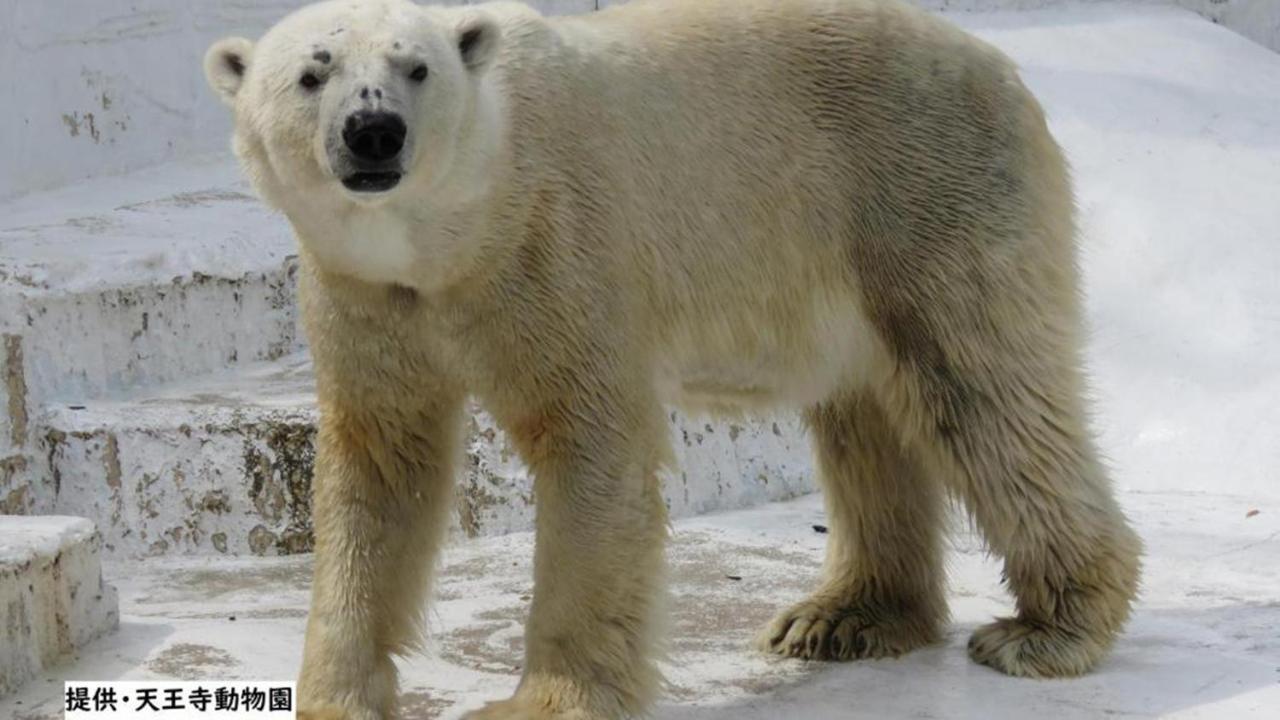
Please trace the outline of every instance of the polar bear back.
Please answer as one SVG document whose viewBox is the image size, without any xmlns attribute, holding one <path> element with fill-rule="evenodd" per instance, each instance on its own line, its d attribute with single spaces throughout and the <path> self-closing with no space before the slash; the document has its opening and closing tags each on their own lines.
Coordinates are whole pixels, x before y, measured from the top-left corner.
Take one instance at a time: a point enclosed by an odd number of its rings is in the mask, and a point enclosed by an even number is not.
<svg viewBox="0 0 1280 720">
<path fill-rule="evenodd" d="M 896 0 L 642 0 L 592 15 L 543 21 L 518 13 L 508 17 L 507 40 L 495 71 L 506 101 L 519 189 L 535 201 L 559 208 L 557 242 L 615 246 L 599 256 L 623 260 L 628 286 L 653 310 L 654 327 L 687 391 L 704 383 L 708 395 L 722 394 L 732 385 L 804 403 L 868 362 L 868 310 L 856 295 L 873 263 L 916 266 L 921 273 L 954 273 L 958 258 L 970 258 L 976 274 L 996 273 L 1012 257 L 1039 252 L 1045 262 L 1072 263 L 1071 244 L 1055 240 L 1047 252 L 1027 238 L 1070 238 L 1072 202 L 1064 164 L 1037 104 L 1006 57 L 980 40 Z M 797 358 L 844 357 L 847 361 L 812 366 Z M 595 266 L 581 271 L 598 276 L 609 271 Z"/>
</svg>

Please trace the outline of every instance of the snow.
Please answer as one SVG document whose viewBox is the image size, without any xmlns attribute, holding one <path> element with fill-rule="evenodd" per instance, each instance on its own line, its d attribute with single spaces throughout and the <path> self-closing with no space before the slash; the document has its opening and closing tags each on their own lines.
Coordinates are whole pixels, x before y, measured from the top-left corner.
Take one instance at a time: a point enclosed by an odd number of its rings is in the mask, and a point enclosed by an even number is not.
<svg viewBox="0 0 1280 720">
<path fill-rule="evenodd" d="M 1280 316 L 1280 56 L 1187 12 L 1165 8 L 1091 5 L 1021 12 L 956 14 L 951 18 L 1007 51 L 1020 63 L 1074 165 L 1081 215 L 1097 424 L 1123 503 L 1147 545 L 1143 591 L 1130 627 L 1098 671 L 1080 679 L 1038 682 L 1005 677 L 968 661 L 963 646 L 974 627 L 1012 608 L 999 583 L 999 567 L 969 532 L 957 532 L 949 560 L 952 627 L 944 643 L 898 660 L 829 665 L 767 659 L 748 648 L 750 636 L 774 611 L 802 596 L 818 573 L 823 539 L 810 528 L 822 518 L 819 498 L 677 522 L 671 550 L 673 634 L 665 670 L 673 686 L 655 716 L 680 720 L 769 720 L 779 717 L 1093 718 L 1102 715 L 1179 718 L 1273 718 L 1280 714 Z M 299 662 L 309 579 L 308 558 L 171 560 L 107 567 L 107 575 L 121 586 L 122 629 L 70 664 L 0 703 L 0 716 L 44 720 L 59 716 L 58 681 L 68 678 L 293 678 Z M 454 545 L 448 552 L 432 608 L 429 650 L 402 662 L 406 717 L 452 717 L 511 691 L 518 679 L 533 537 L 519 533 Z"/>
</svg>

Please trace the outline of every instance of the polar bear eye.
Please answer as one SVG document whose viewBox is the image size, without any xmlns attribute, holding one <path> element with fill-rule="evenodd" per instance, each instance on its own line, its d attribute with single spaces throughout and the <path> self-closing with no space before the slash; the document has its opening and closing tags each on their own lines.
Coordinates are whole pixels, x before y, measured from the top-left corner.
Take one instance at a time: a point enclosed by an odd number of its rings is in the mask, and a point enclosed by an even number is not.
<svg viewBox="0 0 1280 720">
<path fill-rule="evenodd" d="M 428 69 L 426 65 L 422 64 L 415 67 L 408 77 L 415 82 L 422 82 L 428 77 Z"/>
<path fill-rule="evenodd" d="M 313 73 L 307 72 L 300 78 L 299 83 L 302 87 L 308 90 L 313 90 L 321 84 L 321 79 Z"/>
</svg>

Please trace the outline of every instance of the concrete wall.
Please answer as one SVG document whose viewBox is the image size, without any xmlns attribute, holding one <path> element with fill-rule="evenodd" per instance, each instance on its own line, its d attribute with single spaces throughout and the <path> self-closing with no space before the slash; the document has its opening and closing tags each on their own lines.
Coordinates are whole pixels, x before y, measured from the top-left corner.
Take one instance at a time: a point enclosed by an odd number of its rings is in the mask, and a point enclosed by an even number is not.
<svg viewBox="0 0 1280 720">
<path fill-rule="evenodd" d="M 206 90 L 199 65 L 204 50 L 215 38 L 230 34 L 256 35 L 302 0 L 0 0 L 0 65 L 9 76 L 0 91 L 0 199 L 68 183 L 77 179 L 131 171 L 177 157 L 224 150 L 229 130 L 226 114 Z M 1280 49 L 1280 0 L 1147 0 L 1177 2 L 1275 49 Z M 913 0 L 926 8 L 959 10 L 1026 9 L 1071 2 L 1095 2 L 1104 0 Z M 621 0 L 535 0 L 531 3 L 549 13 L 578 12 L 613 4 Z"/>
<path fill-rule="evenodd" d="M 1179 5 L 1196 11 L 1218 23 L 1235 31 L 1273 50 L 1280 52 L 1280 0 L 1176 0 Z"/>
<path fill-rule="evenodd" d="M 217 38 L 234 33 L 254 37 L 304 0 L 0 0 L 0 66 L 8 76 L 0 91 L 0 199 L 89 177 L 131 171 L 173 158 L 226 149 L 230 130 L 226 113 L 206 89 L 200 64 L 205 50 Z M 551 14 L 594 10 L 596 0 L 541 0 L 530 3 Z"/>
<path fill-rule="evenodd" d="M 907 0 L 931 10 L 972 11 L 1013 10 L 1025 10 L 1072 4 L 1132 2 L 1139 3 L 1177 5 L 1194 11 L 1273 50 L 1280 51 L 1280 0 Z"/>
</svg>

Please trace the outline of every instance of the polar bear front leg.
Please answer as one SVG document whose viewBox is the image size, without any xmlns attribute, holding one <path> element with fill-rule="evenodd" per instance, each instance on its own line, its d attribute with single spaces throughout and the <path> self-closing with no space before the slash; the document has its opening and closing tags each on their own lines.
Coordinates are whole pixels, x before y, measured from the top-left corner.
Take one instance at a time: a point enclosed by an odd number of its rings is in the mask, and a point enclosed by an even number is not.
<svg viewBox="0 0 1280 720">
<path fill-rule="evenodd" d="M 378 395 L 366 395 L 358 404 L 348 390 L 329 392 L 321 381 L 321 417 L 314 488 L 315 568 L 302 671 L 299 683 L 300 717 L 309 720 L 381 720 L 394 716 L 397 680 L 392 656 L 414 647 L 419 641 L 423 597 L 437 550 L 442 542 L 452 504 L 453 460 L 460 436 L 460 399 L 418 389 L 416 395 L 401 395 L 399 404 L 378 402 Z"/>
<path fill-rule="evenodd" d="M 663 552 L 667 527 L 666 511 L 655 470 L 667 439 L 657 403 L 636 403 L 641 409 L 598 406 L 602 398 L 616 393 L 594 393 L 591 403 L 567 402 L 557 408 L 526 417 L 509 430 L 535 474 L 537 544 L 535 554 L 535 590 L 526 635 L 525 673 L 514 697 L 469 714 L 466 720 L 611 720 L 643 714 L 656 695 L 660 679 L 653 660 L 658 615 L 662 609 Z"/>
</svg>

